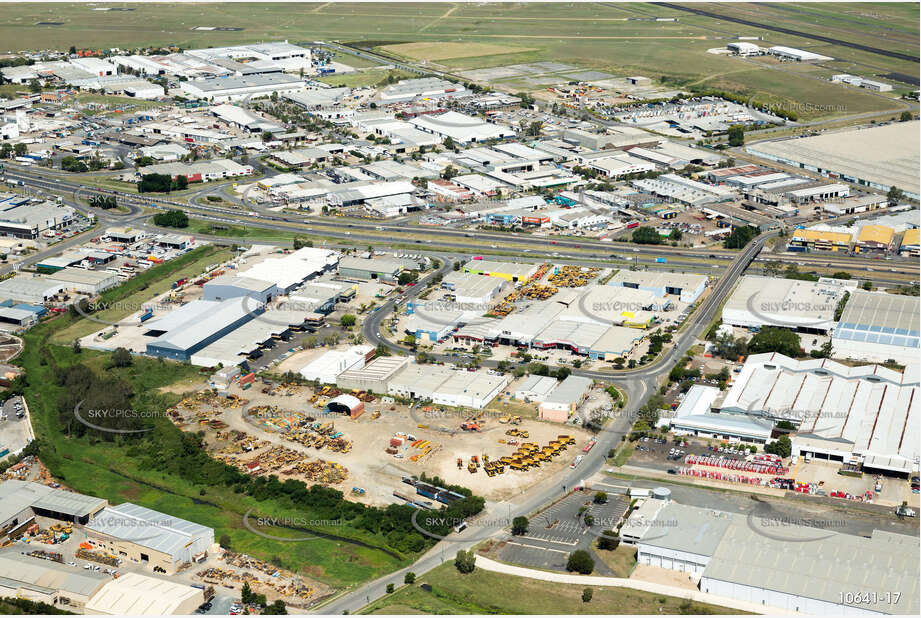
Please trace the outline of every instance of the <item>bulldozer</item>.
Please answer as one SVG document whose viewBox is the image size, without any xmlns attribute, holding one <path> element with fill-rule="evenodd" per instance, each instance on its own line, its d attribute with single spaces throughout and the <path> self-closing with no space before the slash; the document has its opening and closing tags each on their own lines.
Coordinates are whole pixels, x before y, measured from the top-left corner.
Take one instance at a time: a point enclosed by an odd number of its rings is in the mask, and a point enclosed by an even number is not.
<svg viewBox="0 0 921 618">
<path fill-rule="evenodd" d="M 481 428 L 479 424 L 475 422 L 463 422 L 460 426 L 461 429 L 465 431 L 473 431 L 480 432 Z"/>
<path fill-rule="evenodd" d="M 467 468 L 470 473 L 476 473 L 478 469 L 478 466 L 471 460 L 468 464 Z"/>
</svg>

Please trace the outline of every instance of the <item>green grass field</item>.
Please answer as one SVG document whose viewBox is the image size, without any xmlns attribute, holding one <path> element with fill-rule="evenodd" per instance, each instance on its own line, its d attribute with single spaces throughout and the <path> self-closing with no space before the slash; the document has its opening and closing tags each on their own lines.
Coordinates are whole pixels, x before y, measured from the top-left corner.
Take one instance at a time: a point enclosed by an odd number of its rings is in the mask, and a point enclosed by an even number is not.
<svg viewBox="0 0 921 618">
<path fill-rule="evenodd" d="M 454 70 L 551 60 L 615 73 L 667 77 L 759 96 L 759 100 L 783 101 L 813 109 L 800 115 L 804 120 L 829 115 L 822 106 L 843 105 L 848 113 L 885 110 L 895 106 L 884 97 L 831 85 L 799 71 L 788 71 L 706 53 L 709 48 L 720 47 L 739 36 L 763 36 L 762 46 L 783 45 L 804 48 L 833 57 L 826 70 L 881 76 L 892 71 L 916 76 L 919 63 L 885 57 L 879 54 L 648 4 L 491 3 L 487 4 L 332 3 L 292 5 L 280 4 L 130 4 L 128 12 L 94 11 L 86 4 L 6 4 L 0 18 L 0 39 L 12 50 L 42 47 L 127 47 L 174 44 L 186 48 L 282 39 L 305 44 L 317 40 L 334 40 L 376 47 L 406 43 L 471 43 L 529 48 L 534 52 L 447 58 L 435 61 Z M 741 3 L 700 5 L 714 12 L 823 35 L 917 56 L 919 40 L 917 3 Z M 346 76 L 323 78 L 326 82 L 365 85 L 370 77 Z M 238 32 L 194 30 L 201 26 L 242 28 Z M 671 22 L 654 21 L 655 17 L 678 18 Z M 42 22 L 58 22 L 62 25 L 37 25 Z"/>
<path fill-rule="evenodd" d="M 353 88 L 377 85 L 386 79 L 392 74 L 395 79 L 403 79 L 414 76 L 410 73 L 402 70 L 370 69 L 365 69 L 351 73 L 335 74 L 319 78 L 316 81 L 324 82 L 337 87 L 344 86 Z"/>
<path fill-rule="evenodd" d="M 363 609 L 361 614 L 526 614 L 549 615 L 598 614 L 739 614 L 734 610 L 631 589 L 593 587 L 593 599 L 585 604 L 581 599 L 583 586 L 552 583 L 485 571 L 479 568 L 469 575 L 460 575 L 451 563 L 447 563 L 416 579 L 416 584 L 403 587 Z M 431 593 L 421 588 L 421 583 L 432 586 Z"/>
</svg>

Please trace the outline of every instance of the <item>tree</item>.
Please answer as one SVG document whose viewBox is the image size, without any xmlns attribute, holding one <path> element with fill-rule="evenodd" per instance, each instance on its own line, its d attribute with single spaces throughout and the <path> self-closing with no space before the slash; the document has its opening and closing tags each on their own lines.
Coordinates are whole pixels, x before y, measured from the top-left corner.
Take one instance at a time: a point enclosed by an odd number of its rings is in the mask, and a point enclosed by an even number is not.
<svg viewBox="0 0 921 618">
<path fill-rule="evenodd" d="M 16 143 L 13 148 L 15 156 L 20 157 L 24 157 L 27 153 L 27 148 L 26 144 L 22 143 Z"/>
<path fill-rule="evenodd" d="M 599 491 L 594 494 L 593 501 L 596 504 L 606 504 L 608 500 L 608 496 L 606 492 Z"/>
<path fill-rule="evenodd" d="M 416 579 L 416 575 L 414 572 L 410 571 L 405 574 L 404 579 L 404 583 L 410 585 L 414 584 Z"/>
<path fill-rule="evenodd" d="M 469 551 L 469 552 L 462 550 L 457 552 L 454 564 L 458 571 L 463 574 L 467 574 L 472 573 L 475 569 L 475 554 L 473 550 Z"/>
<path fill-rule="evenodd" d="M 295 236 L 293 240 L 293 246 L 295 250 L 297 250 L 306 247 L 313 247 L 313 242 L 300 236 Z"/>
<path fill-rule="evenodd" d="M 73 55 L 77 54 L 77 51 L 75 46 L 73 45 L 71 45 L 69 49 L 69 55 Z"/>
<path fill-rule="evenodd" d="M 219 544 L 222 548 L 227 549 L 231 549 L 231 540 L 228 534 L 224 534 L 220 535 L 219 540 Z"/>
<path fill-rule="evenodd" d="M 891 186 L 887 194 L 887 198 L 890 205 L 896 204 L 903 199 L 904 195 L 902 190 L 895 186 Z"/>
<path fill-rule="evenodd" d="M 79 354 L 82 352 L 82 348 L 79 339 L 74 339 L 74 340 L 72 344 L 72 350 L 75 354 Z"/>
<path fill-rule="evenodd" d="M 75 157 L 73 156 L 66 156 L 61 159 L 61 169 L 71 172 L 80 173 L 88 171 L 87 165 Z"/>
<path fill-rule="evenodd" d="M 540 136 L 542 129 L 543 123 L 539 121 L 532 121 L 528 126 L 525 132 L 527 136 L 532 137 L 536 137 Z"/>
<path fill-rule="evenodd" d="M 849 299 L 850 295 L 849 291 L 845 291 L 838 303 L 837 303 L 833 318 L 835 322 L 839 321 L 846 305 Z"/>
<path fill-rule="evenodd" d="M 33 79 L 29 81 L 29 86 L 30 92 L 34 93 L 38 93 L 42 91 L 42 87 L 39 81 L 33 78 Z"/>
<path fill-rule="evenodd" d="M 444 139 L 443 143 L 444 147 L 449 150 L 454 150 L 456 147 L 454 143 L 452 137 L 448 136 Z"/>
<path fill-rule="evenodd" d="M 582 592 L 582 602 L 586 603 L 590 602 L 593 596 L 593 588 L 585 587 Z"/>
<path fill-rule="evenodd" d="M 271 141 L 273 136 L 271 132 L 267 131 L 263 131 L 261 135 L 262 142 L 266 142 Z"/>
<path fill-rule="evenodd" d="M 169 193 L 172 187 L 172 180 L 169 174 L 143 174 L 138 185 L 138 193 L 156 192 L 161 193 Z"/>
<path fill-rule="evenodd" d="M 873 285 L 871 281 L 867 280 L 862 284 L 862 288 L 867 291 L 871 291 L 873 289 Z"/>
<path fill-rule="evenodd" d="M 0 159 L 7 159 L 11 158 L 13 151 L 13 146 L 7 142 L 3 142 L 0 146 Z"/>
<path fill-rule="evenodd" d="M 758 354 L 768 352 L 776 352 L 791 357 L 796 358 L 802 354 L 799 336 L 793 331 L 785 328 L 775 327 L 765 327 L 759 332 L 748 342 L 748 354 Z"/>
<path fill-rule="evenodd" d="M 392 583 L 388 583 L 386 589 L 386 591 L 389 595 L 389 593 L 393 593 L 395 589 L 395 585 Z"/>
<path fill-rule="evenodd" d="M 164 227 L 183 228 L 188 227 L 189 223 L 189 218 L 182 210 L 176 209 L 172 209 L 168 211 L 157 213 L 152 220 L 155 225 Z"/>
<path fill-rule="evenodd" d="M 459 171 L 452 165 L 448 165 L 443 171 L 441 175 L 443 179 L 448 180 L 459 175 Z"/>
<path fill-rule="evenodd" d="M 581 574 L 587 575 L 592 573 L 594 569 L 594 561 L 588 551 L 580 549 L 573 552 L 569 555 L 567 562 L 567 570 L 571 572 L 575 571 Z"/>
<path fill-rule="evenodd" d="M 250 586 L 249 582 L 247 580 L 244 584 L 241 590 L 241 602 L 244 604 L 249 604 L 253 602 L 254 595 Z"/>
<path fill-rule="evenodd" d="M 786 435 L 782 435 L 776 441 L 767 443 L 764 447 L 765 453 L 778 455 L 783 458 L 786 458 L 790 456 L 792 452 L 792 444 L 790 438 Z"/>
<path fill-rule="evenodd" d="M 119 347 L 114 350 L 111 358 L 113 367 L 121 368 L 130 366 L 132 363 L 131 353 L 125 347 Z"/>
<path fill-rule="evenodd" d="M 356 324 L 356 316 L 352 314 L 343 314 L 340 319 L 340 324 L 346 328 L 350 328 Z"/>
<path fill-rule="evenodd" d="M 598 543 L 598 548 L 601 550 L 611 551 L 617 549 L 620 543 L 620 538 L 614 530 L 604 530 L 599 538 Z"/>
<path fill-rule="evenodd" d="M 513 519 L 512 523 L 512 527 L 511 531 L 513 535 L 520 536 L 526 534 L 528 530 L 529 525 L 529 521 L 527 517 L 523 516 L 518 516 Z"/>
<path fill-rule="evenodd" d="M 632 236 L 632 242 L 639 244 L 662 244 L 662 237 L 653 227 L 639 227 L 634 230 Z"/>
<path fill-rule="evenodd" d="M 280 599 L 279 599 L 268 605 L 261 612 L 262 615 L 286 615 L 288 614 L 285 603 Z"/>
<path fill-rule="evenodd" d="M 736 147 L 744 145 L 744 127 L 740 125 L 734 125 L 729 128 L 728 133 L 728 142 L 730 147 Z"/>
<path fill-rule="evenodd" d="M 414 272 L 410 271 L 403 271 L 398 277 L 398 285 L 406 285 L 410 283 L 415 282 L 418 278 L 418 274 Z"/>
<path fill-rule="evenodd" d="M 734 229 L 724 241 L 724 247 L 730 249 L 739 249 L 743 248 L 754 238 L 759 235 L 759 228 L 752 226 L 742 226 Z"/>
<path fill-rule="evenodd" d="M 906 111 L 901 112 L 899 120 L 900 122 L 904 122 L 911 121 L 913 117 L 911 112 L 906 110 Z"/>
<path fill-rule="evenodd" d="M 175 190 L 179 191 L 184 190 L 188 187 L 189 182 L 187 176 L 183 175 L 178 175 L 175 179 L 171 181 L 171 190 Z"/>
</svg>

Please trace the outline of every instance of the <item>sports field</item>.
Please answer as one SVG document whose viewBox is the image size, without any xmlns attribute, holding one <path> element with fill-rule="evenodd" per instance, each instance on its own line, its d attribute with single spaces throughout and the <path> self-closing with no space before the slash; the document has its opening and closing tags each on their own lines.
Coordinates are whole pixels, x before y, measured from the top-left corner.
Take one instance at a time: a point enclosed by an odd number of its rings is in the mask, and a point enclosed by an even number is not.
<svg viewBox="0 0 921 618">
<path fill-rule="evenodd" d="M 889 73 L 918 75 L 918 5 L 914 3 L 768 3 L 694 4 L 690 6 L 754 24 L 750 25 L 692 13 L 677 7 L 650 4 L 488 3 L 247 4 L 243 3 L 127 4 L 128 11 L 95 11 L 120 5 L 52 4 L 4 4 L 0 16 L 0 46 L 13 50 L 44 48 L 93 48 L 172 44 L 187 48 L 276 40 L 307 44 L 317 40 L 338 41 L 386 51 L 390 48 L 402 57 L 425 59 L 454 71 L 527 63 L 553 61 L 618 75 L 645 75 L 657 80 L 668 77 L 673 85 L 690 84 L 725 89 L 768 101 L 783 101 L 804 110 L 799 117 L 807 119 L 829 115 L 824 109 L 845 107 L 848 113 L 875 112 L 899 108 L 888 96 L 830 85 L 824 76 L 844 72 L 884 78 Z M 759 46 L 788 45 L 835 58 L 814 71 L 791 66 L 707 54 L 707 48 L 722 47 L 741 36 L 762 37 Z M 897 94 L 917 87 L 897 83 Z M 846 41 L 884 52 L 848 47 Z M 885 52 L 907 55 L 909 59 L 886 56 Z"/>
</svg>

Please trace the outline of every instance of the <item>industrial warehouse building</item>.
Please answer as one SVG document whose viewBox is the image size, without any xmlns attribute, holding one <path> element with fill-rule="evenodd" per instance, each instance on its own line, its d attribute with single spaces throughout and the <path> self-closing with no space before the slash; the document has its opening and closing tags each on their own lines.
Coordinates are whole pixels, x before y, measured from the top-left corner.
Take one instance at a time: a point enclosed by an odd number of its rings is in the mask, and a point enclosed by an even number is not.
<svg viewBox="0 0 921 618">
<path fill-rule="evenodd" d="M 916 359 L 901 373 L 876 365 L 849 367 L 828 359 L 796 360 L 774 352 L 749 356 L 721 405 L 719 416 L 728 418 L 740 415 L 769 429 L 778 421 L 790 421 L 799 428 L 793 440 L 793 455 L 810 454 L 815 458 L 862 466 L 864 470 L 905 476 L 918 469 L 921 452 L 916 436 L 921 432 L 921 367 Z"/>
<path fill-rule="evenodd" d="M 0 598 L 19 598 L 48 604 L 68 612 L 81 612 L 93 596 L 97 594 L 107 582 L 112 581 L 111 576 L 86 570 L 56 562 L 26 555 L 17 548 L 11 547 L 0 551 Z"/>
<path fill-rule="evenodd" d="M 558 383 L 557 379 L 549 376 L 530 375 L 519 385 L 514 394 L 514 398 L 528 402 L 542 402 L 549 396 L 556 387 Z"/>
<path fill-rule="evenodd" d="M 397 282 L 401 273 L 405 271 L 405 262 L 399 260 L 379 257 L 365 258 L 346 256 L 339 261 L 338 272 L 341 277 L 368 280 L 378 280 L 393 283 Z"/>
<path fill-rule="evenodd" d="M 629 288 L 650 291 L 658 298 L 663 298 L 668 295 L 677 296 L 681 302 L 690 304 L 696 302 L 705 289 L 709 278 L 705 275 L 659 272 L 643 272 L 620 269 L 607 284 L 611 286 Z"/>
<path fill-rule="evenodd" d="M 108 579 L 107 583 L 90 599 L 85 608 L 87 614 L 120 616 L 135 615 L 163 616 L 168 615 L 192 615 L 205 601 L 203 589 L 175 582 L 135 573 L 121 574 L 117 579 Z"/>
<path fill-rule="evenodd" d="M 899 250 L 900 254 L 907 254 L 913 257 L 918 257 L 921 253 L 921 229 L 917 228 L 913 228 L 905 231 L 901 241 Z"/>
<path fill-rule="evenodd" d="M 835 328 L 834 316 L 839 303 L 843 300 L 845 292 L 853 292 L 857 287 L 857 281 L 822 278 L 817 282 L 746 275 L 741 280 L 723 307 L 722 324 L 747 328 L 759 328 L 767 326 L 783 327 L 801 331 L 827 333 Z"/>
<path fill-rule="evenodd" d="M 192 301 L 171 312 L 165 317 L 153 320 L 144 325 L 148 333 L 159 334 L 154 340 L 147 343 L 146 350 L 148 355 L 183 361 L 190 361 L 192 356 L 207 346 L 235 330 L 252 319 L 264 310 L 254 301 L 250 305 L 237 298 L 232 298 L 221 302 L 202 300 Z"/>
<path fill-rule="evenodd" d="M 214 159 L 197 161 L 189 163 L 173 162 L 156 164 L 140 168 L 137 170 L 138 177 L 149 174 L 159 174 L 168 175 L 174 179 L 179 176 L 185 176 L 189 182 L 206 182 L 247 176 L 255 173 L 250 165 L 242 165 L 231 159 Z"/>
<path fill-rule="evenodd" d="M 49 487 L 38 483 L 16 480 L 8 480 L 0 483 L 0 543 L 6 539 L 14 537 L 34 522 L 36 515 L 84 525 L 106 507 L 107 500 Z"/>
<path fill-rule="evenodd" d="M 322 384 L 335 384 L 338 376 L 345 371 L 362 369 L 367 361 L 374 355 L 375 347 L 368 345 L 355 345 L 342 350 L 328 350 L 302 368 L 299 373 L 307 380 L 316 381 Z"/>
<path fill-rule="evenodd" d="M 108 289 L 116 286 L 119 282 L 116 274 L 108 271 L 96 271 L 77 268 L 65 268 L 55 272 L 46 279 L 56 284 L 60 284 L 63 290 L 89 295 L 96 295 Z"/>
<path fill-rule="evenodd" d="M 902 364 L 918 362 L 921 337 L 919 330 L 921 311 L 916 297 L 856 290 L 851 293 L 832 337 L 832 342 L 835 356 L 877 362 L 885 362 L 891 359 Z"/>
<path fill-rule="evenodd" d="M 386 393 L 391 380 L 409 364 L 409 358 L 396 356 L 375 358 L 359 369 L 351 369 L 344 371 L 337 376 L 335 381 L 337 388 L 350 390 L 355 389 L 381 394 Z"/>
<path fill-rule="evenodd" d="M 249 278 L 273 283 L 277 286 L 279 294 L 288 294 L 306 282 L 324 273 L 330 272 L 335 269 L 340 257 L 338 252 L 321 248 L 305 247 L 279 258 L 268 258 L 254 265 L 239 275 Z"/>
<path fill-rule="evenodd" d="M 734 415 L 713 413 L 714 402 L 720 397 L 721 391 L 715 387 L 697 384 L 692 386 L 687 392 L 672 416 L 667 419 L 671 430 L 678 435 L 691 435 L 706 438 L 755 444 L 764 444 L 772 438 L 772 424 L 746 415 Z"/>
<path fill-rule="evenodd" d="M 480 371 L 471 372 L 465 371 L 453 371 L 445 366 L 410 364 L 389 380 L 387 393 L 419 400 L 430 400 L 436 404 L 457 407 L 467 407 L 481 410 L 491 401 L 501 393 L 503 388 L 510 382 L 510 377 L 503 375 L 495 375 Z"/>
<path fill-rule="evenodd" d="M 213 102 L 225 102 L 246 99 L 250 97 L 268 96 L 274 93 L 282 94 L 300 91 L 306 87 L 305 79 L 280 73 L 269 73 L 237 77 L 198 79 L 181 82 L 180 87 L 189 97 L 196 99 L 206 99 Z"/>
<path fill-rule="evenodd" d="M 917 171 L 921 162 L 918 140 L 912 137 L 918 134 L 919 120 L 850 130 L 791 140 L 767 141 L 745 147 L 747 153 L 887 192 L 892 185 L 900 188 L 910 197 L 917 199 L 921 196 L 921 184 Z"/>
<path fill-rule="evenodd" d="M 172 575 L 185 565 L 201 561 L 207 556 L 208 552 L 216 550 L 213 529 L 130 503 L 107 507 L 85 526 L 87 535 L 96 545 L 124 560 Z"/>
<path fill-rule="evenodd" d="M 0 194 L 0 235 L 10 236 L 26 239 L 37 239 L 44 233 L 68 228 L 75 221 L 76 212 L 72 207 L 58 205 L 49 201 L 35 203 L 29 198 L 11 194 Z"/>
<path fill-rule="evenodd" d="M 919 610 L 919 560 L 917 538 L 874 529 L 870 537 L 841 533 L 829 527 L 813 527 L 792 522 L 776 525 L 777 518 L 762 518 L 756 515 L 747 516 L 650 499 L 633 516 L 643 512 L 642 533 L 637 543 L 637 563 L 687 573 L 694 580 L 698 580 L 701 592 L 750 603 L 772 614 L 787 612 L 828 615 L 884 614 L 915 615 Z M 853 602 L 846 594 L 866 587 L 867 577 L 872 577 L 875 588 L 900 592 L 888 596 L 883 592 L 865 603 L 862 594 Z"/>
<path fill-rule="evenodd" d="M 571 375 L 566 378 L 538 404 L 538 417 L 542 420 L 561 423 L 565 423 L 571 415 L 575 412 L 585 399 L 593 383 L 592 379 L 580 376 Z"/>
<path fill-rule="evenodd" d="M 250 297 L 261 303 L 269 303 L 278 293 L 277 287 L 274 283 L 237 275 L 223 275 L 206 282 L 202 287 L 202 300 L 217 301 L 223 301 L 231 298 Z"/>
<path fill-rule="evenodd" d="M 461 306 L 466 304 L 482 306 L 488 303 L 500 293 L 504 285 L 502 278 L 496 277 L 484 277 L 470 273 L 457 271 L 446 274 L 441 283 L 442 287 L 450 291 L 456 303 Z"/>
<path fill-rule="evenodd" d="M 512 282 L 523 282 L 529 279 L 537 273 L 538 265 L 534 264 L 524 263 L 501 262 L 488 260 L 471 260 L 464 265 L 462 272 L 502 278 Z"/>
<path fill-rule="evenodd" d="M 31 277 L 20 275 L 0 282 L 0 298 L 8 298 L 16 301 L 41 304 L 47 301 L 65 289 L 65 284 L 42 277 Z"/>
</svg>

